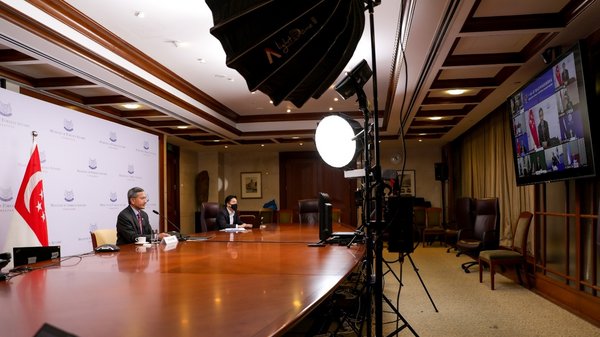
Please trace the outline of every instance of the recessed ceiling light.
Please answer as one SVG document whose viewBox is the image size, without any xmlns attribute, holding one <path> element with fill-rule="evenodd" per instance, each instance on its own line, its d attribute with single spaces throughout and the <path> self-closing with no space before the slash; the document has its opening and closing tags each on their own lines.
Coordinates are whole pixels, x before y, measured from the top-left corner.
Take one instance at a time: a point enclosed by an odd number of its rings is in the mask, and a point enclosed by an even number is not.
<svg viewBox="0 0 600 337">
<path fill-rule="evenodd" d="M 229 147 L 226 145 L 223 147 L 226 149 Z"/>
<path fill-rule="evenodd" d="M 427 134 L 425 133 L 419 133 L 419 136 L 424 136 Z"/>
<path fill-rule="evenodd" d="M 332 111 L 333 109 L 333 107 L 329 107 L 329 111 Z"/>
<path fill-rule="evenodd" d="M 432 117 L 428 117 L 428 119 L 434 121 L 440 120 L 443 118 L 439 116 L 434 116 Z"/>
<path fill-rule="evenodd" d="M 181 126 L 177 126 L 177 129 L 186 129 L 189 127 L 187 126 L 183 125 Z"/>
<path fill-rule="evenodd" d="M 123 108 L 131 110 L 137 109 L 141 107 L 141 105 L 137 103 L 126 103 L 121 105 Z"/>
<path fill-rule="evenodd" d="M 340 100 L 339 99 L 338 97 L 334 97 L 334 99 L 332 99 L 336 102 Z"/>
<path fill-rule="evenodd" d="M 301 143 L 299 143 L 300 146 L 304 146 L 303 145 L 302 141 Z"/>
<path fill-rule="evenodd" d="M 266 145 L 262 144 L 259 146 L 263 147 Z"/>
<path fill-rule="evenodd" d="M 268 103 L 273 104 L 273 101 L 271 100 L 268 101 L 270 102 Z"/>
<path fill-rule="evenodd" d="M 215 139 L 215 140 L 212 141 L 216 143 L 220 142 L 220 140 L 219 139 Z"/>
<path fill-rule="evenodd" d="M 287 110 L 286 108 L 286 112 L 289 113 L 291 112 L 291 109 L 288 108 Z"/>
<path fill-rule="evenodd" d="M 445 92 L 451 95 L 460 95 L 466 92 L 468 90 L 460 89 L 450 89 Z"/>
<path fill-rule="evenodd" d="M 300 139 L 300 137 L 298 136 L 293 136 L 290 138 L 295 139 Z"/>
<path fill-rule="evenodd" d="M 133 14 L 138 18 L 143 18 L 145 17 L 145 13 L 142 11 L 137 11 Z"/>
<path fill-rule="evenodd" d="M 422 139 L 418 139 L 419 142 L 422 142 Z"/>
</svg>

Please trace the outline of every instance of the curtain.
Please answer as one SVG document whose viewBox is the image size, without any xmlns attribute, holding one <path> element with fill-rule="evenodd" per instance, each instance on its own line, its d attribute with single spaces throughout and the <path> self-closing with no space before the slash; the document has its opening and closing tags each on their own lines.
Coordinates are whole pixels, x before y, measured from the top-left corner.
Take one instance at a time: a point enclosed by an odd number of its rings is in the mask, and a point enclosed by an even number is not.
<svg viewBox="0 0 600 337">
<path fill-rule="evenodd" d="M 481 198 L 498 197 L 500 205 L 500 245 L 511 246 L 513 237 L 513 227 L 521 211 L 534 212 L 534 186 L 517 187 L 516 184 L 509 119 L 510 117 L 503 106 L 493 112 L 469 131 L 459 141 L 455 148 L 458 152 L 458 158 L 460 162 L 461 171 L 458 189 L 466 196 Z M 533 242 L 533 222 L 532 224 L 528 241 Z M 533 247 L 528 243 L 528 250 L 533 253 Z"/>
</svg>

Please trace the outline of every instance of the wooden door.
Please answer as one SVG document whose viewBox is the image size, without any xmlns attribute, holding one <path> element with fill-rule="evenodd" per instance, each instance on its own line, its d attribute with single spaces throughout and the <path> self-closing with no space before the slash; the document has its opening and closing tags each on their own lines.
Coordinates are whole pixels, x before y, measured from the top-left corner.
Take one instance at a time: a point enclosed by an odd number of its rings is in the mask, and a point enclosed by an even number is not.
<svg viewBox="0 0 600 337">
<path fill-rule="evenodd" d="M 343 223 L 353 226 L 357 224 L 355 199 L 353 194 L 356 190 L 356 179 L 344 179 L 343 170 L 331 167 L 325 163 L 320 157 L 317 152 L 282 152 L 280 155 L 280 183 L 281 209 L 292 209 L 296 215 L 298 211 L 298 200 L 303 199 L 317 198 L 319 192 L 325 192 L 329 194 L 334 208 L 339 208 L 341 212 L 341 218 Z"/>
</svg>

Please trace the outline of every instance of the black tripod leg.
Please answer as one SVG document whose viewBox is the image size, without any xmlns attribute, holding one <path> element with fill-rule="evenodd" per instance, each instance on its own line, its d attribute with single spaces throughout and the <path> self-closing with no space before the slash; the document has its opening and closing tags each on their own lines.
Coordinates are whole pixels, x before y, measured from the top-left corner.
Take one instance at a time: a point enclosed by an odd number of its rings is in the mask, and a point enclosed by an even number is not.
<svg viewBox="0 0 600 337">
<path fill-rule="evenodd" d="M 439 312 L 426 286 L 419 273 L 419 271 L 411 257 L 410 254 L 405 254 L 407 255 L 409 260 L 421 283 L 426 293 L 436 312 Z"/>
<path fill-rule="evenodd" d="M 419 336 L 417 333 L 408 322 L 400 313 L 398 310 L 385 295 L 382 295 L 382 297 L 388 305 L 394 312 L 397 316 L 404 324 L 389 334 L 388 337 L 391 336 L 395 335 L 399 332 L 405 328 L 407 328 L 412 332 L 414 336 L 418 337 Z"/>
</svg>

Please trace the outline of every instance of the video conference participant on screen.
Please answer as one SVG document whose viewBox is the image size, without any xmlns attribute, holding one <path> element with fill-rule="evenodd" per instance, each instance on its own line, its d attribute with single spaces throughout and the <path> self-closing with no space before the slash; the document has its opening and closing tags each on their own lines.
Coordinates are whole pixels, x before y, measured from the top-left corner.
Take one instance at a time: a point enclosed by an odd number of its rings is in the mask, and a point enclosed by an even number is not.
<svg viewBox="0 0 600 337">
<path fill-rule="evenodd" d="M 136 238 L 142 236 L 146 237 L 146 241 L 150 243 L 152 230 L 147 213 L 143 210 L 147 202 L 147 197 L 145 191 L 139 187 L 132 187 L 127 193 L 129 205 L 118 214 L 116 227 L 117 229 L 117 240 L 116 244 L 118 245 L 136 242 Z M 159 240 L 170 235 L 166 233 L 161 233 L 157 236 Z"/>
<path fill-rule="evenodd" d="M 544 148 L 548 147 L 550 138 L 549 131 L 548 122 L 544 120 L 544 112 L 542 108 L 540 108 L 539 111 L 539 115 L 538 132 L 539 140 L 541 144 Z"/>
<path fill-rule="evenodd" d="M 225 199 L 225 207 L 221 208 L 217 215 L 216 219 L 219 229 L 232 228 L 253 228 L 252 224 L 248 224 L 244 223 L 240 220 L 239 215 L 237 210 L 238 204 L 237 197 L 234 195 L 228 195 Z"/>
</svg>

